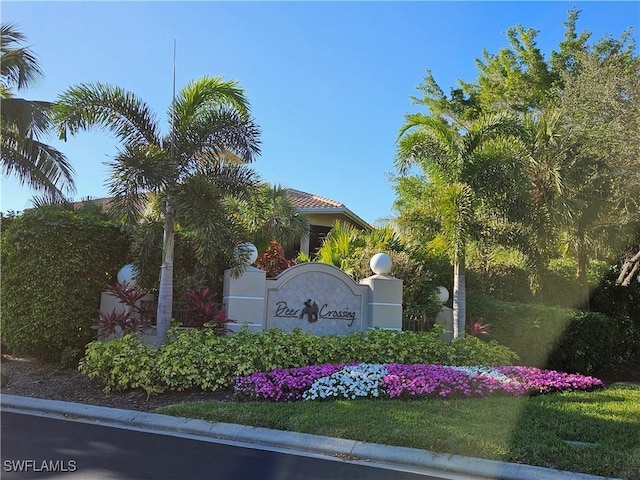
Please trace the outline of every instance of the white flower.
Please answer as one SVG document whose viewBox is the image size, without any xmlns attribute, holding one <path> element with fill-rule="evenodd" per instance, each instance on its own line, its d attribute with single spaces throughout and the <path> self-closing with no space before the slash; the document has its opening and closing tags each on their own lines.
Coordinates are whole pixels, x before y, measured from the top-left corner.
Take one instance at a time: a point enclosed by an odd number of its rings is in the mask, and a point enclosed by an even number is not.
<svg viewBox="0 0 640 480">
<path fill-rule="evenodd" d="M 357 397 L 378 397 L 380 393 L 379 387 L 381 379 L 388 374 L 386 367 L 380 364 L 363 364 L 346 367 L 339 371 L 329 376 L 318 379 L 312 385 L 303 395 L 303 400 L 311 400 L 316 399 L 319 395 L 321 398 L 340 397 L 354 399 Z"/>
</svg>

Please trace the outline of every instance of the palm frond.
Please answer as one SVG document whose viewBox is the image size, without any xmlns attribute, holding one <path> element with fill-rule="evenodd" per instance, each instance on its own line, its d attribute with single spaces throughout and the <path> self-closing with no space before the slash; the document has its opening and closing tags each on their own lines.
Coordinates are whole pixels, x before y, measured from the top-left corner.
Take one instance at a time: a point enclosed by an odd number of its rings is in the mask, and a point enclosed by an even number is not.
<svg viewBox="0 0 640 480">
<path fill-rule="evenodd" d="M 175 109 L 176 129 L 181 132 L 188 131 L 193 121 L 209 110 L 225 105 L 232 108 L 246 116 L 249 112 L 249 103 L 245 96 L 244 90 L 239 87 L 237 81 L 224 81 L 221 76 L 215 77 L 206 76 L 192 81 L 182 89 L 175 103 Z M 168 117 L 172 118 L 172 112 L 170 108 Z"/>
<path fill-rule="evenodd" d="M 18 30 L 15 24 L 2 24 L 0 27 L 0 78 L 3 86 L 9 88 L 13 87 L 19 90 L 26 88 L 35 81 L 43 76 L 40 68 L 36 57 L 29 47 L 19 46 L 26 41 L 26 37 Z"/>
<path fill-rule="evenodd" d="M 51 106 L 51 102 L 31 101 L 20 98 L 4 98 L 0 100 L 0 117 L 4 125 L 9 125 L 17 130 L 22 137 L 40 138 L 51 129 L 51 121 L 48 115 Z"/>
<path fill-rule="evenodd" d="M 254 187 L 259 183 L 259 178 L 254 170 L 245 165 L 241 165 L 225 163 L 210 163 L 194 172 L 198 175 L 204 177 L 220 191 L 223 196 L 231 196 L 241 200 L 250 198 Z"/>
<path fill-rule="evenodd" d="M 243 237 L 244 231 L 226 207 L 224 200 L 225 196 L 223 192 L 204 175 L 192 175 L 182 183 L 176 191 L 174 197 L 174 203 L 177 214 L 176 219 L 181 226 L 188 231 L 193 242 L 196 258 L 205 265 L 211 265 L 221 253 L 226 257 L 231 259 L 233 248 Z"/>
<path fill-rule="evenodd" d="M 43 191 L 55 197 L 64 196 L 63 192 L 72 193 L 75 189 L 73 180 L 74 170 L 64 155 L 53 147 L 33 139 L 23 137 L 17 131 L 2 123 L 1 153 L 2 167 L 5 174 L 17 176 L 21 183 L 25 183 L 35 190 Z"/>
<path fill-rule="evenodd" d="M 162 218 L 154 217 L 144 217 L 138 224 L 133 237 L 133 249 L 136 253 L 135 265 L 142 278 L 152 278 L 157 274 L 158 264 L 161 263 L 162 253 L 163 236 L 164 222 Z"/>
<path fill-rule="evenodd" d="M 260 153 L 260 130 L 253 120 L 235 109 L 224 106 L 213 108 L 201 113 L 197 120 L 193 120 L 186 132 L 178 131 L 176 135 L 177 149 L 181 156 L 183 164 L 202 161 L 215 162 L 231 160 L 235 163 L 252 163 Z"/>
<path fill-rule="evenodd" d="M 147 203 L 146 194 L 150 192 L 157 192 L 163 190 L 175 180 L 171 177 L 172 171 L 170 167 L 167 152 L 154 145 L 129 145 L 117 153 L 115 158 L 107 163 L 111 170 L 111 178 L 107 183 L 110 195 L 114 197 L 111 209 L 114 215 L 121 219 L 125 224 L 131 226 L 136 223 Z"/>
<path fill-rule="evenodd" d="M 132 93 L 118 87 L 100 83 L 86 83 L 72 87 L 60 94 L 53 108 L 54 118 L 57 125 L 60 138 L 66 140 L 68 132 L 73 135 L 83 130 L 97 127 L 114 133 L 123 144 L 132 144 L 136 145 L 149 144 L 160 145 L 157 120 L 147 104 Z"/>
<path fill-rule="evenodd" d="M 266 247 L 272 240 L 286 248 L 292 246 L 298 241 L 309 234 L 309 224 L 305 216 L 300 214 L 292 203 L 286 188 L 279 185 L 271 186 L 265 182 L 257 188 L 254 195 L 237 205 L 238 217 L 252 235 L 252 239 L 258 248 Z"/>
<path fill-rule="evenodd" d="M 402 135 L 399 139 L 396 164 L 401 173 L 406 172 L 407 166 L 414 164 L 420 165 L 422 169 L 426 171 L 436 166 L 441 173 L 450 177 L 454 182 L 458 177 L 461 166 L 460 153 L 460 136 L 457 131 L 442 119 L 418 114 L 407 115 L 407 120 L 401 131 Z"/>
</svg>

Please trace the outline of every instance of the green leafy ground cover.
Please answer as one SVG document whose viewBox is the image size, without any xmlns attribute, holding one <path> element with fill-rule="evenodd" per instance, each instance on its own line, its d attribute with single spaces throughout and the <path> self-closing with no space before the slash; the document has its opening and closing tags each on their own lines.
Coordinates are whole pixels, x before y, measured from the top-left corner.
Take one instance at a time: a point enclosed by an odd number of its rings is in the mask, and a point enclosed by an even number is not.
<svg viewBox="0 0 640 480">
<path fill-rule="evenodd" d="M 627 479 L 640 479 L 640 385 L 616 384 L 607 389 L 587 393 L 575 392 L 527 397 L 496 397 L 465 399 L 408 401 L 392 400 L 370 400 L 278 403 L 270 402 L 199 402 L 162 408 L 160 412 L 165 414 L 300 432 L 469 456 L 555 468 L 559 469 Z"/>
</svg>

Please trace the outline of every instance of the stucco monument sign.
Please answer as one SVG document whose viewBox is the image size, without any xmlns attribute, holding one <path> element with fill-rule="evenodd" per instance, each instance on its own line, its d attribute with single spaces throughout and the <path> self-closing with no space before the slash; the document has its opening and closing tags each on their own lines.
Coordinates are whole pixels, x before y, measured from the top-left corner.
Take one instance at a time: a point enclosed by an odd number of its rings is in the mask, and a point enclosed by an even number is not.
<svg viewBox="0 0 640 480">
<path fill-rule="evenodd" d="M 233 332 L 246 328 L 252 331 L 263 331 L 274 327 L 287 332 L 297 328 L 319 335 L 347 334 L 374 328 L 401 330 L 402 322 L 402 281 L 387 274 L 391 268 L 391 260 L 385 254 L 375 254 L 370 264 L 375 275 L 356 282 L 344 272 L 333 266 L 316 262 L 298 264 L 284 271 L 274 278 L 266 278 L 266 271 L 251 266 L 239 277 L 234 277 L 229 269 L 225 273 L 223 298 L 228 318 L 234 322 L 227 325 Z"/>
<path fill-rule="evenodd" d="M 277 277 L 266 281 L 266 305 L 265 328 L 278 328 L 284 331 L 290 331 L 296 327 L 320 335 L 345 334 L 366 329 L 367 324 L 367 304 L 368 287 L 356 283 L 342 271 L 333 266 L 315 263 L 305 263 L 289 268 Z"/>
</svg>

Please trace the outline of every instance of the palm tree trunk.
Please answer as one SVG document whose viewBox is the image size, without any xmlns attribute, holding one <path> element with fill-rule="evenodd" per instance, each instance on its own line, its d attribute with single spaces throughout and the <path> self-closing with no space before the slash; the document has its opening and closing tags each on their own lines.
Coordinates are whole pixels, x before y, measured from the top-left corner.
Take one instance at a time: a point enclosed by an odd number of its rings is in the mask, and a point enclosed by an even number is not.
<svg viewBox="0 0 640 480">
<path fill-rule="evenodd" d="M 466 297 L 465 274 L 466 269 L 465 264 L 465 254 L 463 252 L 457 254 L 454 266 L 453 310 L 453 338 L 460 338 L 464 336 L 466 320 Z"/>
<path fill-rule="evenodd" d="M 587 274 L 587 270 L 589 261 L 584 247 L 581 242 L 578 248 L 577 263 L 577 278 L 579 286 L 579 291 L 578 308 L 579 308 L 585 311 L 590 311 L 589 287 Z"/>
<path fill-rule="evenodd" d="M 160 283 L 159 287 L 157 313 L 157 331 L 156 346 L 159 348 L 165 342 L 172 315 L 173 293 L 173 271 L 174 249 L 174 235 L 173 209 L 168 199 L 165 208 L 164 240 L 163 241 L 163 262 L 161 268 Z"/>
</svg>

